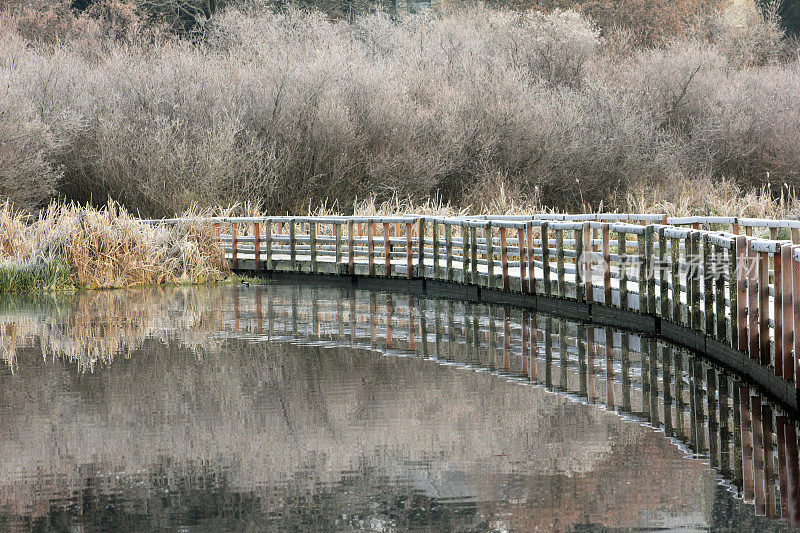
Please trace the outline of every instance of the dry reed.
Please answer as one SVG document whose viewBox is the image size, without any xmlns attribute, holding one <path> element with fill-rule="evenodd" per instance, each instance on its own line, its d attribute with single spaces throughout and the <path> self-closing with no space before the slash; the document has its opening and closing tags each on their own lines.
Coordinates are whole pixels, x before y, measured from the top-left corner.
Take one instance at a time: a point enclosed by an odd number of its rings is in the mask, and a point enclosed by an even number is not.
<svg viewBox="0 0 800 533">
<path fill-rule="evenodd" d="M 201 283 L 221 279 L 227 267 L 212 227 L 197 216 L 189 216 L 178 224 L 146 223 L 131 215 L 117 203 L 111 202 L 103 208 L 81 207 L 74 204 L 51 204 L 36 217 L 21 211 L 14 211 L 7 202 L 0 211 L 0 228 L 3 232 L 0 241 L 0 259 L 5 261 L 0 268 L 0 291 L 31 290 L 31 283 L 3 283 L 3 267 L 18 273 L 30 270 L 32 265 L 62 265 L 58 281 L 37 288 L 57 288 L 69 285 L 84 288 L 108 288 L 175 283 Z M 50 271 L 39 267 L 44 274 Z"/>
</svg>

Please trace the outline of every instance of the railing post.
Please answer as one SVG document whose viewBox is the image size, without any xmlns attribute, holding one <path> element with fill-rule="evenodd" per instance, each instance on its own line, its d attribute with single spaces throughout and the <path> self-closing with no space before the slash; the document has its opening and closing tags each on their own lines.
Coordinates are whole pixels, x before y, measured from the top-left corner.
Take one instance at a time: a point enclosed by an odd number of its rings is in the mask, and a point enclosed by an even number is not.
<svg viewBox="0 0 800 533">
<path fill-rule="evenodd" d="M 237 223 L 231 223 L 232 245 L 232 260 L 231 262 L 233 270 L 238 269 L 238 248 L 237 227 Z"/>
<path fill-rule="evenodd" d="M 368 270 L 369 276 L 375 276 L 374 251 L 375 224 L 372 219 L 367 222 L 368 256 Z"/>
<path fill-rule="evenodd" d="M 713 268 L 711 252 L 711 245 L 708 233 L 702 233 L 702 242 L 703 250 L 702 254 L 703 264 L 703 291 L 704 313 L 705 322 L 704 327 L 704 333 L 710 336 L 714 336 L 715 327 L 714 312 L 713 308 L 716 298 L 713 297 L 714 293 L 714 281 L 712 269 Z M 716 312 L 720 312 L 719 308 Z"/>
<path fill-rule="evenodd" d="M 471 283 L 475 285 L 480 285 L 478 262 L 477 228 L 472 224 L 470 227 L 471 265 Z"/>
<path fill-rule="evenodd" d="M 697 331 L 702 331 L 703 327 L 702 319 L 700 311 L 701 300 L 700 285 L 700 269 L 698 264 L 701 260 L 699 253 L 699 245 L 701 233 L 695 229 L 690 235 L 687 244 L 691 243 L 691 255 L 687 257 L 687 265 L 688 271 L 691 275 L 691 283 L 687 280 L 687 285 L 691 285 L 691 301 L 690 305 L 691 311 L 691 320 L 689 327 Z"/>
<path fill-rule="evenodd" d="M 273 265 L 272 248 L 272 222 L 268 218 L 265 222 L 265 231 L 266 265 L 266 269 L 270 271 L 274 269 Z"/>
<path fill-rule="evenodd" d="M 674 237 L 669 239 L 671 247 L 671 277 L 672 289 L 671 293 L 672 297 L 672 321 L 677 324 L 682 324 L 682 293 L 680 275 L 680 238 Z"/>
<path fill-rule="evenodd" d="M 725 287 L 724 272 L 721 267 L 724 263 L 724 255 L 721 247 L 712 245 L 713 257 L 713 272 L 715 279 L 715 306 L 716 328 L 716 337 L 720 342 L 724 342 L 726 338 L 726 321 L 725 298 Z"/>
<path fill-rule="evenodd" d="M 550 262 L 549 239 L 549 226 L 548 222 L 543 222 L 540 227 L 540 231 L 542 251 L 542 265 L 543 273 L 544 293 L 546 296 L 550 296 L 552 291 L 550 273 Z"/>
<path fill-rule="evenodd" d="M 564 249 L 563 229 L 556 229 L 556 245 L 557 267 L 557 284 L 559 297 L 566 298 L 565 264 L 564 259 L 565 258 Z"/>
<path fill-rule="evenodd" d="M 535 255 L 533 233 L 533 223 L 529 220 L 526 224 L 526 247 L 528 271 L 528 289 L 529 293 L 536 293 L 535 278 Z"/>
<path fill-rule="evenodd" d="M 453 280 L 453 255 L 452 232 L 452 224 L 448 223 L 445 226 L 445 242 L 446 264 L 446 278 L 449 282 Z"/>
<path fill-rule="evenodd" d="M 467 284 L 470 279 L 470 256 L 469 233 L 469 229 L 466 222 L 461 222 L 460 227 L 461 238 L 462 266 L 462 272 L 461 283 Z"/>
<path fill-rule="evenodd" d="M 391 249 L 392 251 L 390 240 L 390 223 L 383 223 L 384 237 L 384 244 L 385 266 L 385 277 L 391 277 Z"/>
<path fill-rule="evenodd" d="M 619 275 L 618 279 L 619 283 L 619 307 L 626 310 L 629 306 L 628 274 L 627 269 L 627 233 L 624 231 L 617 231 L 617 248 Z"/>
<path fill-rule="evenodd" d="M 351 276 L 355 275 L 354 265 L 355 247 L 355 224 L 352 219 L 348 221 L 348 274 Z"/>
<path fill-rule="evenodd" d="M 432 231 L 433 255 L 433 279 L 440 279 L 440 268 L 439 261 L 440 263 L 439 240 L 439 222 L 437 218 L 433 218 Z"/>
<path fill-rule="evenodd" d="M 525 229 L 521 228 L 517 229 L 520 272 L 520 289 L 522 293 L 528 293 L 528 283 L 526 277 L 526 268 L 525 239 Z"/>
<path fill-rule="evenodd" d="M 308 224 L 309 230 L 310 254 L 311 270 L 314 274 L 318 273 L 317 254 L 317 224 L 311 222 Z"/>
<path fill-rule="evenodd" d="M 796 389 L 800 390 L 800 263 L 795 255 L 800 246 L 792 246 L 792 256 L 791 260 L 792 266 L 792 296 L 794 343 L 794 357 L 792 363 L 793 375 Z"/>
<path fill-rule="evenodd" d="M 640 248 L 639 255 L 640 266 L 639 270 L 640 282 L 640 313 L 642 305 L 641 293 L 646 289 L 647 300 L 646 311 L 654 316 L 657 316 L 656 301 L 656 290 L 655 269 L 653 268 L 654 244 L 653 240 L 655 233 L 654 225 L 646 225 L 644 235 L 640 236 L 639 243 Z M 642 237 L 644 241 L 644 253 L 641 252 L 642 241 Z"/>
<path fill-rule="evenodd" d="M 747 251 L 748 245 L 746 236 L 740 236 L 735 239 L 735 248 L 730 251 L 735 254 L 735 262 L 734 277 L 729 286 L 731 297 L 731 325 L 732 345 L 742 352 L 747 351 L 748 347 L 747 314 L 746 308 L 748 296 L 747 287 L 750 266 Z"/>
<path fill-rule="evenodd" d="M 783 377 L 783 344 L 784 340 L 783 329 L 783 282 L 782 259 L 781 255 L 782 247 L 777 245 L 772 255 L 774 278 L 773 315 L 774 319 L 774 367 L 775 375 Z"/>
<path fill-rule="evenodd" d="M 406 234 L 407 274 L 407 278 L 411 279 L 413 276 L 413 248 L 412 237 L 413 227 L 412 223 L 408 222 L 406 224 Z"/>
<path fill-rule="evenodd" d="M 603 223 L 602 228 L 602 243 L 603 269 L 604 297 L 604 304 L 608 306 L 613 305 L 611 286 L 611 275 L 610 252 L 610 248 L 609 223 Z"/>
<path fill-rule="evenodd" d="M 575 242 L 575 282 L 576 300 L 580 302 L 587 300 L 585 289 L 586 273 L 584 268 L 585 250 L 585 224 L 578 229 L 573 230 L 573 239 Z"/>
<path fill-rule="evenodd" d="M 507 253 L 506 236 L 506 228 L 501 226 L 500 229 L 501 251 L 502 279 L 502 286 L 504 291 L 509 291 L 508 265 Z"/>
<path fill-rule="evenodd" d="M 666 268 L 667 246 L 667 241 L 665 229 L 662 225 L 658 230 L 658 244 L 659 248 L 658 257 L 658 264 L 660 295 L 660 315 L 662 319 L 669 320 L 670 316 L 669 311 L 669 275 Z"/>
<path fill-rule="evenodd" d="M 592 234 L 594 230 L 591 229 L 591 224 L 584 222 L 582 231 L 583 233 L 583 255 L 585 256 L 581 262 L 582 264 L 584 280 L 584 286 L 583 295 L 587 302 L 594 302 L 594 289 L 592 277 L 592 256 L 594 255 L 592 239 Z"/>
<path fill-rule="evenodd" d="M 258 271 L 261 270 L 260 249 L 261 242 L 260 239 L 260 223 L 254 221 L 253 225 L 254 229 L 254 270 Z"/>
<path fill-rule="evenodd" d="M 417 236 L 418 242 L 418 277 L 422 278 L 426 277 L 425 266 L 425 221 L 424 217 L 420 217 L 417 222 L 418 226 Z"/>
<path fill-rule="evenodd" d="M 333 224 L 335 243 L 335 257 L 336 273 L 340 274 L 342 270 L 341 268 L 342 260 L 342 225 L 339 221 Z"/>
<path fill-rule="evenodd" d="M 293 218 L 288 221 L 289 227 L 289 239 L 290 257 L 290 261 L 291 269 L 293 272 L 297 270 L 296 245 L 296 226 L 295 221 Z"/>
<path fill-rule="evenodd" d="M 769 255 L 765 252 L 758 252 L 759 263 L 758 282 L 758 293 L 759 311 L 758 315 L 759 327 L 759 356 L 760 362 L 763 366 L 767 366 L 771 363 L 770 350 L 769 323 Z"/>
<path fill-rule="evenodd" d="M 758 281 L 759 277 L 758 266 L 758 253 L 752 250 L 752 243 L 748 241 L 747 251 L 748 261 L 748 274 L 747 278 L 748 284 L 748 303 L 747 307 L 748 325 L 749 355 L 751 359 L 760 360 L 759 348 L 760 350 L 758 316 L 759 302 Z"/>
<path fill-rule="evenodd" d="M 794 331 L 793 310 L 793 272 L 792 245 L 787 243 L 781 246 L 782 302 L 781 301 L 782 313 L 782 351 L 780 355 L 782 359 L 783 378 L 787 380 L 794 380 L 794 366 L 792 358 L 792 347 Z"/>
<path fill-rule="evenodd" d="M 494 252 L 492 230 L 492 226 L 491 222 L 487 222 L 484 228 L 484 234 L 487 250 L 487 288 L 495 288 L 494 271 Z"/>
</svg>

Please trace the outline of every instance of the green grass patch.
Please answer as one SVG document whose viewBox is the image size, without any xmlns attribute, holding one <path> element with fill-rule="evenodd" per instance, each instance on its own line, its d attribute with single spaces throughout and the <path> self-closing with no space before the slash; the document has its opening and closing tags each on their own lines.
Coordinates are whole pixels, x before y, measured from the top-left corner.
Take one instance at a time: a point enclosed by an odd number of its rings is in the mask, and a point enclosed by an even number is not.
<svg viewBox="0 0 800 533">
<path fill-rule="evenodd" d="M 22 293 L 65 290 L 76 288 L 72 271 L 68 264 L 62 260 L 52 259 L 25 261 L 15 260 L 6 260 L 0 261 L 0 293 Z"/>
</svg>

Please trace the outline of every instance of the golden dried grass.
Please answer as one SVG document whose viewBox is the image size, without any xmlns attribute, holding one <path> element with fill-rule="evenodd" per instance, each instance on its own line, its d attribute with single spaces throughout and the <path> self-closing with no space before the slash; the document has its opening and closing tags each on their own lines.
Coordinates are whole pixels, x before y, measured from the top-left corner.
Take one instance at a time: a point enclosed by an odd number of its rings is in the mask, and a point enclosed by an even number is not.
<svg viewBox="0 0 800 533">
<path fill-rule="evenodd" d="M 21 264 L 62 261 L 69 267 L 75 286 L 85 288 L 108 288 L 177 283 L 201 283 L 220 279 L 227 269 L 211 224 L 203 221 L 192 213 L 178 224 L 144 222 L 133 216 L 117 203 L 111 201 L 103 208 L 83 207 L 72 204 L 51 204 L 35 218 L 23 211 L 14 211 L 8 203 L 0 211 L 0 259 L 17 261 Z"/>
</svg>

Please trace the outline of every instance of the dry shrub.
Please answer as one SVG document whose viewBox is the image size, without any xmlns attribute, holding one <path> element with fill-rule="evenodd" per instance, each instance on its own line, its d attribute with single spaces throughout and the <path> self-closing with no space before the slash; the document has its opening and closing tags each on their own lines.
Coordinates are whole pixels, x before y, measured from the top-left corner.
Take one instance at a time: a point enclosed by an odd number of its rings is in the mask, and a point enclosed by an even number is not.
<svg viewBox="0 0 800 533">
<path fill-rule="evenodd" d="M 40 235 L 40 250 L 60 251 L 72 267 L 79 285 L 92 288 L 175 283 L 180 281 L 203 282 L 216 279 L 223 268 L 222 254 L 210 225 L 189 220 L 178 225 L 154 225 L 143 223 L 130 215 L 114 202 L 99 210 L 79 208 L 73 205 L 51 205 L 32 228 Z"/>
<path fill-rule="evenodd" d="M 52 157 L 55 152 L 55 140 L 47 126 L 26 98 L 13 97 L 0 89 L 0 196 L 20 207 L 35 207 L 50 198 L 55 192 L 60 173 L 53 164 Z"/>
<path fill-rule="evenodd" d="M 556 9 L 572 9 L 580 11 L 596 23 L 606 33 L 621 29 L 629 34 L 637 45 L 654 45 L 692 32 L 697 22 L 712 17 L 728 3 L 724 0 L 582 0 L 577 2 L 573 0 L 512 0 L 501 4 L 510 5 L 516 8 L 541 10 L 546 12 Z"/>
<path fill-rule="evenodd" d="M 226 269 L 222 253 L 211 225 L 191 215 L 179 224 L 146 223 L 132 216 L 116 203 L 112 202 L 100 209 L 61 204 L 51 204 L 30 222 L 31 217 L 23 212 L 13 212 L 7 203 L 0 213 L 0 226 L 4 231 L 1 258 L 19 261 L 20 265 L 62 261 L 69 267 L 77 286 L 88 288 L 103 288 L 187 282 L 200 283 L 219 279 Z"/>
<path fill-rule="evenodd" d="M 142 216 L 174 215 L 196 204 L 205 207 L 259 201 L 265 213 L 301 212 L 328 199 L 331 205 L 352 206 L 355 199 L 373 195 L 379 203 L 396 196 L 423 200 L 436 196 L 453 205 L 480 204 L 540 203 L 561 209 L 624 205 L 627 192 L 647 187 L 663 191 L 704 176 L 747 184 L 798 182 L 798 65 L 784 49 L 757 56 L 753 31 L 722 38 L 724 33 L 700 32 L 652 50 L 626 45 L 639 37 L 617 31 L 617 52 L 598 54 L 601 42 L 593 25 L 571 12 L 523 13 L 476 7 L 454 9 L 439 18 L 429 13 L 391 18 L 377 13 L 348 22 L 333 22 L 320 13 L 299 11 L 229 10 L 217 16 L 202 42 L 123 43 L 112 40 L 100 55 L 88 55 L 71 44 L 29 48 L 17 37 L 0 36 L 0 80 L 10 100 L 28 107 L 16 122 L 38 126 L 53 140 L 42 148 L 42 161 L 63 174 L 57 183 L 59 195 L 82 203 L 101 203 L 111 196 Z M 23 175 L 29 172 L 17 161 L 8 168 Z"/>
</svg>

